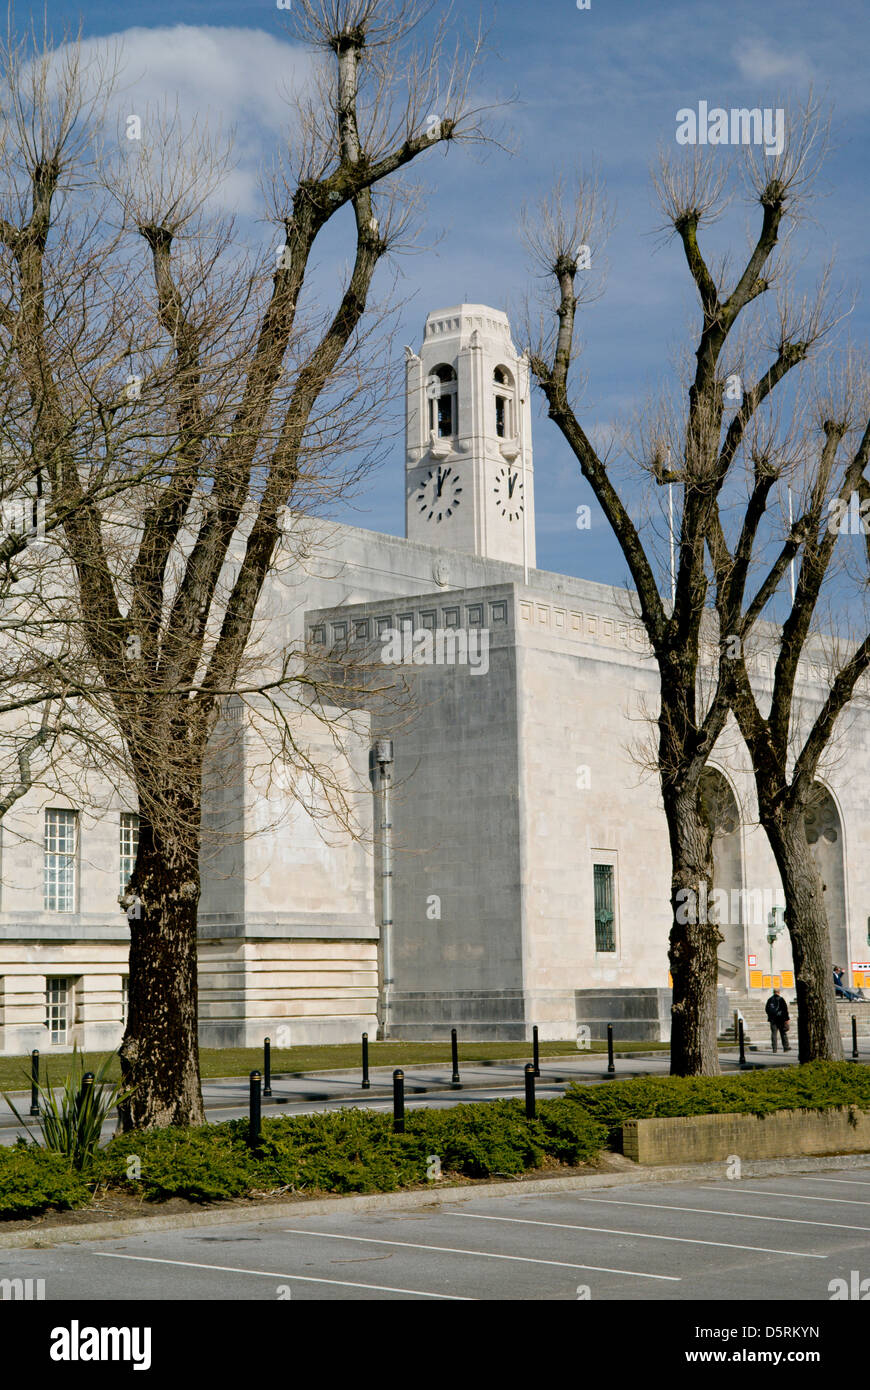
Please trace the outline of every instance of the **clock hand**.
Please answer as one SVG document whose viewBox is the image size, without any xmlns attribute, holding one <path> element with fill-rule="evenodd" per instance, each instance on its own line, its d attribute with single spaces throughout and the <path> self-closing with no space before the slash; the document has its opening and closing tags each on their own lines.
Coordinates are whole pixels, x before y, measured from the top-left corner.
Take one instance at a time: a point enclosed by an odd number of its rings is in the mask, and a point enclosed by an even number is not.
<svg viewBox="0 0 870 1390">
<path fill-rule="evenodd" d="M 509 475 L 508 482 L 508 497 L 511 498 L 517 481 L 517 475 L 513 475 L 512 479 Z"/>
</svg>

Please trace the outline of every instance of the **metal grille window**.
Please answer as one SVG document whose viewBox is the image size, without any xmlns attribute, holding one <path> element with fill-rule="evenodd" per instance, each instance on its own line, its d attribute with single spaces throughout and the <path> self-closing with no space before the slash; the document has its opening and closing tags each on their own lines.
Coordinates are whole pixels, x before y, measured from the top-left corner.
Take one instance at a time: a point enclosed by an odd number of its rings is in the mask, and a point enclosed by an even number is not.
<svg viewBox="0 0 870 1390">
<path fill-rule="evenodd" d="M 121 977 L 121 1018 L 122 1026 L 126 1027 L 128 1019 L 129 995 L 129 975 L 125 975 Z"/>
<path fill-rule="evenodd" d="M 121 897 L 126 894 L 128 883 L 133 874 L 138 846 L 139 834 L 139 816 L 135 813 L 122 813 L 120 819 L 120 883 L 119 890 Z"/>
<path fill-rule="evenodd" d="M 44 909 L 48 911 L 71 912 L 75 911 L 77 812 L 68 810 L 49 809 L 45 811 L 44 866 Z"/>
<path fill-rule="evenodd" d="M 66 977 L 48 977 L 46 981 L 46 1027 L 50 1032 L 50 1042 L 54 1045 L 64 1045 L 68 1042 L 69 1028 L 69 1012 L 72 981 Z"/>
<path fill-rule="evenodd" d="M 613 865 L 595 864 L 593 868 L 594 876 L 595 947 L 597 953 L 615 953 L 614 906 L 614 869 Z"/>
</svg>

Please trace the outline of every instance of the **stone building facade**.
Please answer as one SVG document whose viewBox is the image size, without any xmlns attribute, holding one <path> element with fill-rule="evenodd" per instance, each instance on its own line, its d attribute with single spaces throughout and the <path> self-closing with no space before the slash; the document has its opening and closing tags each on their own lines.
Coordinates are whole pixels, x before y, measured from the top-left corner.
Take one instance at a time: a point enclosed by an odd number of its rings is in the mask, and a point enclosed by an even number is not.
<svg viewBox="0 0 870 1390">
<path fill-rule="evenodd" d="M 327 663 L 337 650 L 405 682 L 411 695 L 403 712 L 347 695 L 339 746 L 316 708 L 289 711 L 300 744 L 331 768 L 353 807 L 355 833 L 331 816 L 316 789 L 300 799 L 272 764 L 269 724 L 237 700 L 227 707 L 206 788 L 199 961 L 201 1042 L 209 1046 L 349 1041 L 380 1029 L 408 1040 L 444 1036 L 456 1025 L 465 1037 L 527 1039 L 536 1023 L 542 1038 L 575 1040 L 579 1026 L 598 1037 L 609 1018 L 629 1037 L 668 1037 L 669 852 L 658 782 L 646 752 L 657 703 L 656 669 L 628 591 L 536 569 L 529 370 L 513 345 L 507 318 L 486 306 L 464 304 L 428 315 L 419 354 L 407 348 L 406 539 L 289 516 L 286 548 L 264 594 L 259 617 L 264 666 L 301 645 Z M 17 803 L 0 828 L 0 1052 L 115 1046 L 122 1035 L 128 930 L 117 896 L 134 843 L 135 821 L 129 794 L 95 782 L 86 805 L 36 791 Z M 757 820 L 749 758 L 731 725 L 716 746 L 705 786 L 716 816 L 716 887 L 721 894 L 720 1002 L 723 1025 L 735 1003 L 793 981 L 787 935 L 767 943 L 769 915 L 782 899 L 773 858 Z M 857 982 L 870 986 L 870 710 L 865 687 L 845 718 L 809 826 L 826 882 L 833 953 Z M 822 651 L 800 669 L 802 706 L 810 712 L 824 695 Z M 760 689 L 771 680 L 775 635 L 760 628 L 749 664 Z"/>
</svg>

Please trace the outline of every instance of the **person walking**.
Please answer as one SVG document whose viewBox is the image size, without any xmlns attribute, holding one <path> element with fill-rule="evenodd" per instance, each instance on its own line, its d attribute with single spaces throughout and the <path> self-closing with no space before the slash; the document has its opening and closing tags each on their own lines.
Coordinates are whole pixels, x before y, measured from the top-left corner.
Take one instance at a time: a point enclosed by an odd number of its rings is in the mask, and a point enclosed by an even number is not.
<svg viewBox="0 0 870 1390">
<path fill-rule="evenodd" d="M 778 988 L 774 988 L 771 996 L 766 1003 L 765 1009 L 771 1030 L 772 1052 L 777 1053 L 777 1034 L 782 1038 L 783 1052 L 791 1050 L 787 1035 L 790 1019 L 788 1007 Z"/>
</svg>

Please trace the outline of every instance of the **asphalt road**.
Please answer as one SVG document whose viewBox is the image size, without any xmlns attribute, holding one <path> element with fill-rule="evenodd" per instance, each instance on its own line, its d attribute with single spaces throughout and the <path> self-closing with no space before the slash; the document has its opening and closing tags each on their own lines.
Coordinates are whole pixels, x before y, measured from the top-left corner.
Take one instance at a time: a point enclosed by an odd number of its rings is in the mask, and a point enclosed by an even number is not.
<svg viewBox="0 0 870 1390">
<path fill-rule="evenodd" d="M 214 1228 L 202 1227 L 39 1249 L 0 1249 L 0 1278 L 45 1279 L 45 1300 L 189 1301 L 467 1300 L 829 1301 L 834 1280 L 870 1277 L 870 1164 L 841 1166 L 832 1158 L 830 1168 L 740 1181 L 702 1179 L 678 1184 L 639 1184 L 555 1194 L 485 1197 L 451 1204 L 448 1196 L 424 1209 L 318 1214 L 251 1219 Z"/>
</svg>

